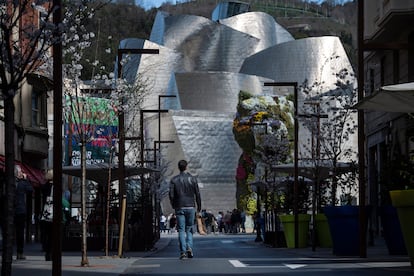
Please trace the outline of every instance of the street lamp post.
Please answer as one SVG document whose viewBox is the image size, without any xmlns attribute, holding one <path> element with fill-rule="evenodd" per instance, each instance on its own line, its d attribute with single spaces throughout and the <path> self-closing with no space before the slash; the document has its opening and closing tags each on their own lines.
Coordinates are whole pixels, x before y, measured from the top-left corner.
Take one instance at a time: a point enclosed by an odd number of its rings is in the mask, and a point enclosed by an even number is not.
<svg viewBox="0 0 414 276">
<path fill-rule="evenodd" d="M 119 199 L 121 210 L 121 215 L 120 228 L 119 239 L 118 256 L 121 257 L 122 255 L 122 246 L 124 234 L 125 217 L 126 207 L 126 201 L 125 178 L 125 172 L 124 174 L 125 166 L 125 132 L 124 125 L 125 115 L 123 110 L 121 109 L 118 120 L 119 122 L 119 127 L 118 131 L 119 143 L 118 164 L 119 170 Z M 118 63 L 117 61 L 118 78 L 122 78 L 122 59 L 124 54 L 159 54 L 159 49 L 125 49 L 118 49 L 118 57 L 117 55 Z M 139 138 L 142 140 L 142 136 Z"/>
<path fill-rule="evenodd" d="M 298 231 L 299 227 L 298 220 L 298 175 L 299 171 L 298 166 L 298 151 L 299 153 L 298 140 L 299 127 L 298 122 L 298 93 L 297 89 L 298 85 L 297 82 L 265 82 L 263 86 L 287 87 L 294 87 L 294 206 L 293 210 L 294 216 L 294 229 L 295 234 L 294 240 L 295 248 L 298 248 L 299 242 L 299 238 Z"/>
<path fill-rule="evenodd" d="M 143 213 L 144 231 L 144 235 L 145 249 L 151 249 L 153 239 L 151 238 L 152 232 L 152 227 L 153 223 L 152 220 L 152 208 L 149 208 L 149 197 L 148 190 L 145 183 L 144 175 L 141 175 L 141 192 Z M 145 110 L 141 109 L 140 112 L 140 157 L 141 167 L 144 167 L 145 163 L 144 152 L 145 143 L 144 130 L 144 113 L 158 113 L 160 118 L 161 113 L 168 113 L 168 110 L 164 109 L 149 110 Z M 156 164 L 156 159 L 152 161 Z"/>
<path fill-rule="evenodd" d="M 260 195 L 261 191 L 260 186 L 264 184 L 262 182 L 258 182 L 255 186 L 256 186 L 257 202 L 257 218 L 256 216 L 257 222 L 256 237 L 255 242 L 262 242 L 263 240 L 261 234 L 261 210 Z M 268 134 L 267 127 L 267 123 L 252 123 L 252 127 L 257 126 L 264 126 L 265 128 L 264 134 Z M 266 163 L 265 172 L 265 181 L 267 181 L 267 165 Z M 267 209 L 265 209 L 264 219 L 264 223 L 266 226 L 266 215 Z"/>
<path fill-rule="evenodd" d="M 298 115 L 299 117 L 316 118 L 316 134 L 314 133 L 315 129 L 312 125 L 312 136 L 311 153 L 312 159 L 317 162 L 315 169 L 312 193 L 312 231 L 311 235 L 312 245 L 312 251 L 316 251 L 316 231 L 317 231 L 316 227 L 315 218 L 318 204 L 319 204 L 318 200 L 320 184 L 319 161 L 321 160 L 320 155 L 321 149 L 320 136 L 321 132 L 320 125 L 320 120 L 323 118 L 328 118 L 328 114 L 321 114 L 321 109 L 319 101 L 315 102 L 306 102 L 303 104 L 311 105 L 315 108 L 314 113 L 310 114 L 302 115 Z M 314 136 L 316 136 L 316 153 L 314 150 Z"/>
<path fill-rule="evenodd" d="M 260 182 L 256 182 L 250 183 L 250 185 L 255 187 L 256 191 L 257 198 L 256 200 L 257 204 L 256 205 L 257 211 L 255 219 L 256 229 L 256 237 L 255 242 L 262 242 L 263 240 L 261 236 L 261 222 L 260 224 L 261 218 L 261 209 L 260 196 L 261 186 L 265 184 L 264 183 L 259 181 Z"/>
<path fill-rule="evenodd" d="M 261 186 L 257 185 L 257 215 L 256 220 L 257 220 L 256 224 L 257 226 L 256 233 L 257 233 L 256 237 L 255 242 L 262 242 L 263 240 L 261 236 L 261 212 L 260 195 L 260 187 Z"/>
<path fill-rule="evenodd" d="M 158 144 L 165 143 L 174 143 L 174 141 L 162 141 L 161 138 L 161 98 L 176 98 L 176 96 L 174 95 L 159 95 L 158 98 L 158 108 L 159 112 L 158 117 L 158 141 L 154 141 L 154 166 L 158 165 L 157 164 L 157 149 L 156 145 Z M 160 144 L 159 147 L 161 146 Z"/>
</svg>

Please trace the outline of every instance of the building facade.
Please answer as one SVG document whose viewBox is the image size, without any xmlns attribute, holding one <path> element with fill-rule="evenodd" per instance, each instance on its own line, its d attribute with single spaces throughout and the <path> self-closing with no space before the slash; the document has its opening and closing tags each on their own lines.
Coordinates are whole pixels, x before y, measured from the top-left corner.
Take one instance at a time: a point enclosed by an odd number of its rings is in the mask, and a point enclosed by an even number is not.
<svg viewBox="0 0 414 276">
<path fill-rule="evenodd" d="M 383 0 L 379 1 L 373 0 L 364 0 L 364 43 L 376 44 L 377 48 L 364 51 L 364 84 L 365 96 L 378 92 L 383 86 L 414 81 L 414 48 L 409 46 L 414 40 L 414 1 Z M 366 110 L 365 115 L 365 132 L 368 185 L 369 189 L 368 196 L 369 203 L 374 206 L 390 204 L 387 193 L 393 181 L 398 181 L 399 174 L 398 170 L 402 167 L 403 163 L 412 160 L 414 152 L 414 121 L 411 115 L 405 113 L 372 111 Z M 374 216 L 374 230 L 379 231 L 379 223 Z"/>
</svg>

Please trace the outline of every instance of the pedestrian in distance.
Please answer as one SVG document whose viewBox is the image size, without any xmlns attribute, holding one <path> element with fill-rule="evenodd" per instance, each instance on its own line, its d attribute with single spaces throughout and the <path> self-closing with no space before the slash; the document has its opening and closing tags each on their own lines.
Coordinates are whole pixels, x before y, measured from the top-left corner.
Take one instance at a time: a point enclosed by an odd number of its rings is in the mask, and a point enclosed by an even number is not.
<svg viewBox="0 0 414 276">
<path fill-rule="evenodd" d="M 41 224 L 41 238 L 42 248 L 45 254 L 45 261 L 51 261 L 52 259 L 53 233 L 53 212 L 49 212 L 46 207 L 47 206 L 53 210 L 53 202 L 48 202 L 53 196 L 53 170 L 51 169 L 46 172 L 45 176 L 47 183 L 42 187 L 43 201 L 43 208 L 42 213 L 40 218 Z M 70 219 L 71 209 L 69 200 L 70 194 L 66 193 L 62 195 L 62 235 L 65 227 L 68 225 Z"/>
<path fill-rule="evenodd" d="M 23 260 L 27 258 L 24 255 L 24 242 L 25 232 L 27 217 L 27 209 L 26 198 L 28 193 L 32 193 L 33 189 L 32 185 L 28 182 L 26 174 L 23 173 L 22 168 L 18 165 L 16 165 L 15 168 L 16 183 L 15 206 L 14 222 L 15 230 L 15 238 L 17 250 L 17 260 Z"/>
<path fill-rule="evenodd" d="M 186 160 L 179 160 L 178 165 L 180 173 L 171 179 L 169 193 L 170 202 L 175 212 L 177 220 L 177 227 L 179 243 L 180 259 L 193 258 L 193 237 L 195 217 L 196 213 L 201 211 L 201 199 L 197 179 L 189 173 L 187 171 L 187 166 L 188 164 Z"/>
<path fill-rule="evenodd" d="M 167 224 L 167 219 L 165 215 L 163 214 L 161 214 L 160 221 L 160 231 L 165 232 L 166 232 L 166 226 L 167 228 L 166 222 Z"/>
<path fill-rule="evenodd" d="M 171 214 L 170 216 L 169 223 L 169 233 L 174 233 L 176 230 L 177 219 L 175 214 Z"/>
</svg>

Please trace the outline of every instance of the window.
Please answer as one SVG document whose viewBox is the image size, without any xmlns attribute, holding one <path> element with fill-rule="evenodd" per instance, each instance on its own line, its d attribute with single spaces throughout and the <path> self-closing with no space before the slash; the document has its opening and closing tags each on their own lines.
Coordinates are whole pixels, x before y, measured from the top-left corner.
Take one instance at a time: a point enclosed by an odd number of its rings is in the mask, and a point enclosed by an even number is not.
<svg viewBox="0 0 414 276">
<path fill-rule="evenodd" d="M 32 93 L 32 127 L 47 127 L 47 117 L 46 98 L 46 94 L 39 91 L 33 90 Z"/>
<path fill-rule="evenodd" d="M 398 49 L 397 51 L 396 49 L 394 52 L 393 50 L 393 83 L 399 83 L 400 67 L 400 62 L 399 58 L 400 58 Z"/>
<path fill-rule="evenodd" d="M 370 68 L 369 71 L 369 82 L 370 90 L 370 94 L 373 94 L 375 91 L 375 75 L 374 75 L 375 73 L 374 68 Z"/>
<path fill-rule="evenodd" d="M 383 56 L 380 61 L 380 85 L 383 86 L 384 86 L 385 82 L 385 72 L 386 60 L 385 56 Z"/>
<path fill-rule="evenodd" d="M 408 81 L 410 82 L 414 81 L 414 68 L 413 64 L 414 60 L 414 50 L 411 48 L 409 48 L 408 51 Z M 408 42 L 410 43 L 414 43 L 414 32 L 413 32 L 409 34 L 408 38 Z"/>
</svg>

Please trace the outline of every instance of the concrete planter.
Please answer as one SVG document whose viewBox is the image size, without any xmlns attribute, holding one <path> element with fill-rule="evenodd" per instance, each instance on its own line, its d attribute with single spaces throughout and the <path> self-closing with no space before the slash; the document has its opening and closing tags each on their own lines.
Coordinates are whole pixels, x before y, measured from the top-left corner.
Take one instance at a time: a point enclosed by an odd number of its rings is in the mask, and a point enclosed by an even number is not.
<svg viewBox="0 0 414 276">
<path fill-rule="evenodd" d="M 321 213 L 315 215 L 316 235 L 317 233 L 318 245 L 321 247 L 328 248 L 332 247 L 332 240 L 328 222 L 328 220 L 325 214 Z"/>
<path fill-rule="evenodd" d="M 399 220 L 398 215 L 397 209 L 393 206 L 389 205 L 384 205 L 386 206 L 381 206 L 380 210 L 381 224 L 382 226 L 384 239 L 388 249 L 389 255 L 407 255 L 407 252 Z"/>
<path fill-rule="evenodd" d="M 414 268 L 414 226 L 413 222 L 414 214 L 414 189 L 409 190 L 398 190 L 390 191 L 391 201 L 392 199 L 392 204 L 397 210 L 398 215 L 403 236 L 405 244 L 410 260 L 412 268 Z"/>
<path fill-rule="evenodd" d="M 327 217 L 330 229 L 332 240 L 333 250 L 333 254 L 343 256 L 358 256 L 360 253 L 360 240 L 359 235 L 360 231 L 359 222 L 359 206 L 345 205 L 343 206 L 328 206 L 324 208 L 324 213 Z"/>
<path fill-rule="evenodd" d="M 295 248 L 295 215 L 280 215 L 279 218 L 283 226 L 285 239 L 286 240 L 286 244 L 288 248 Z M 309 234 L 309 224 L 311 216 L 307 214 L 298 214 L 298 223 L 299 227 L 298 228 L 299 233 L 298 246 L 299 248 L 303 248 L 308 246 Z"/>
</svg>

